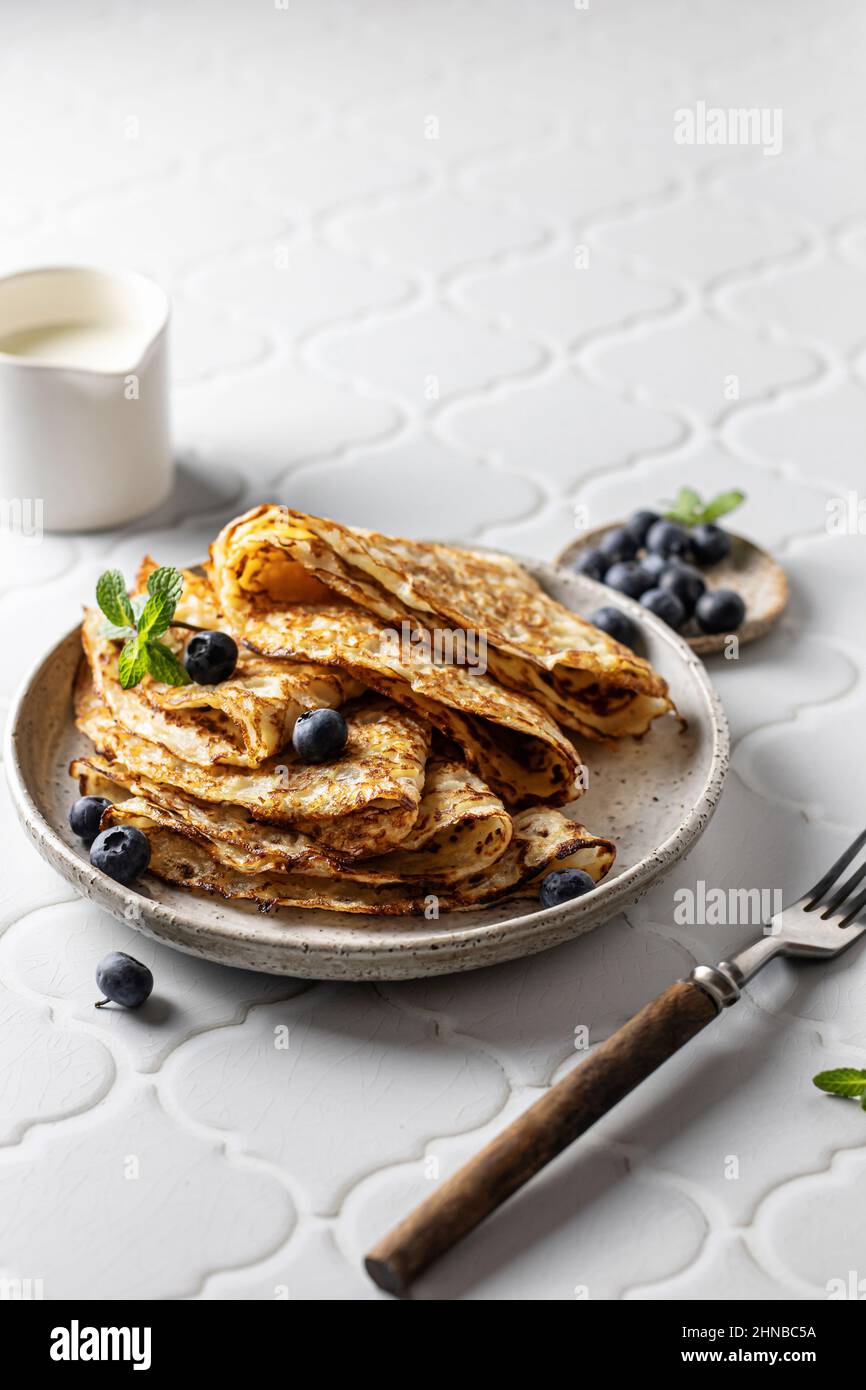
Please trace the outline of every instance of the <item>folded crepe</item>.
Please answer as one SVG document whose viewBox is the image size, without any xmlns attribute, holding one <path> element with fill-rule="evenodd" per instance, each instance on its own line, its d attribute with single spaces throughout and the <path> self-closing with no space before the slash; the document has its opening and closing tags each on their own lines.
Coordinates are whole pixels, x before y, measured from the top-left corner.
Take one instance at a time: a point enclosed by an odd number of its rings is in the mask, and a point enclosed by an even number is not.
<svg viewBox="0 0 866 1390">
<path fill-rule="evenodd" d="M 466 767 L 442 757 L 429 758 L 417 820 L 400 844 L 386 855 L 353 861 L 328 849 L 301 831 L 256 822 L 239 806 L 208 804 L 175 789 L 153 782 L 99 755 L 73 761 L 69 773 L 78 779 L 81 795 L 103 796 L 114 803 L 123 803 L 122 810 L 107 816 L 102 827 L 123 821 L 136 824 L 150 835 L 155 827 L 174 832 L 202 845 L 224 866 L 239 874 L 300 873 L 306 876 L 381 885 L 422 882 L 446 885 L 480 873 L 494 863 L 506 849 L 512 837 L 512 821 L 501 802 Z"/>
<path fill-rule="evenodd" d="M 274 601 L 259 589 L 250 594 L 231 582 L 232 571 L 214 566 L 212 571 L 223 622 L 247 648 L 263 656 L 336 667 L 423 717 L 460 747 L 469 765 L 512 809 L 541 804 L 561 806 L 582 794 L 578 751 L 538 702 L 471 666 L 438 661 L 435 646 L 428 641 L 413 640 L 387 626 L 370 613 L 323 590 L 325 601 Z"/>
<path fill-rule="evenodd" d="M 253 604 L 325 603 L 336 594 L 387 623 L 410 621 L 432 630 L 447 626 L 484 636 L 490 672 L 503 684 L 531 696 L 554 720 L 590 736 L 606 738 L 645 732 L 655 718 L 672 708 L 665 681 L 641 658 L 550 597 L 517 562 L 506 556 L 396 538 L 318 518 L 277 505 L 264 505 L 228 524 L 210 550 L 214 584 L 223 612 L 247 612 Z"/>
<path fill-rule="evenodd" d="M 611 842 L 592 835 L 582 827 L 550 809 L 520 812 L 513 818 L 513 835 L 508 846 L 493 864 L 472 875 L 444 883 L 437 879 L 367 884 L 342 875 L 329 879 L 306 873 L 267 871 L 255 873 L 239 871 L 218 841 L 207 846 L 168 824 L 144 802 L 130 799 L 111 806 L 105 813 L 104 825 L 133 825 L 147 833 L 151 848 L 150 872 L 166 881 L 231 899 L 251 901 L 264 911 L 282 907 L 303 907 L 372 915 L 425 914 L 464 910 L 496 902 L 505 897 L 535 894 L 538 879 L 552 868 L 573 867 L 585 870 L 597 882 L 608 870 L 616 853 Z"/>
<path fill-rule="evenodd" d="M 215 807 L 225 804 L 243 807 L 253 819 L 303 829 L 319 842 L 349 857 L 379 854 L 403 840 L 417 820 L 431 739 L 430 725 L 394 702 L 375 695 L 364 696 L 343 707 L 349 734 L 343 754 L 325 768 L 301 762 L 290 748 L 254 769 L 219 764 L 205 766 L 189 763 L 159 745 L 129 731 L 116 721 L 95 690 L 88 667 L 83 665 L 75 686 L 76 725 L 117 770 L 111 777 L 124 785 L 137 776 L 159 785 L 172 787 Z"/>
</svg>

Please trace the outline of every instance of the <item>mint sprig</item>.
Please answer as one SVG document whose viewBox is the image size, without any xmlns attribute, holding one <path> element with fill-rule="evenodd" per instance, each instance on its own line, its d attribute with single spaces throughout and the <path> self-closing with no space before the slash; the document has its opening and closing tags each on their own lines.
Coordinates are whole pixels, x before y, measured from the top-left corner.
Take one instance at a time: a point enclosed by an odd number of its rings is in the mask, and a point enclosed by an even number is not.
<svg viewBox="0 0 866 1390">
<path fill-rule="evenodd" d="M 174 686 L 180 686 L 190 683 L 190 676 L 167 645 L 158 640 L 171 626 L 175 610 L 183 589 L 183 577 L 175 567 L 165 566 L 152 571 L 147 582 L 147 593 L 130 599 L 122 573 L 116 569 L 100 575 L 96 588 L 97 603 L 108 621 L 101 628 L 102 635 L 125 642 L 118 659 L 118 674 L 122 689 L 129 689 L 139 684 L 146 674 L 151 674 L 155 680 Z"/>
<path fill-rule="evenodd" d="M 837 1096 L 860 1099 L 861 1107 L 866 1111 L 866 1070 L 849 1067 L 842 1067 L 818 1073 L 813 1079 L 813 1084 L 821 1090 Z"/>
<path fill-rule="evenodd" d="M 685 486 L 680 488 L 675 501 L 666 503 L 665 517 L 686 526 L 710 523 L 738 508 L 745 501 L 745 493 L 738 489 L 734 489 L 720 493 L 705 503 L 695 490 Z"/>
</svg>

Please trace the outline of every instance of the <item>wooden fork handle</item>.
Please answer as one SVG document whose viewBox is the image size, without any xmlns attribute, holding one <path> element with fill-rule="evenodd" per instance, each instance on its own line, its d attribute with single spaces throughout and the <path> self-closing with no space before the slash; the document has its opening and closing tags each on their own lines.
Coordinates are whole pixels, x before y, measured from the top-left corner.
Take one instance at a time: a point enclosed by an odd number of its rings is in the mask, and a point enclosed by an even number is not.
<svg viewBox="0 0 866 1390">
<path fill-rule="evenodd" d="M 674 983 L 595 1050 L 404 1219 L 366 1256 L 365 1267 L 375 1283 L 391 1294 L 404 1294 L 415 1278 L 453 1246 L 711 1021 L 719 1010 L 711 995 L 689 980 Z"/>
</svg>

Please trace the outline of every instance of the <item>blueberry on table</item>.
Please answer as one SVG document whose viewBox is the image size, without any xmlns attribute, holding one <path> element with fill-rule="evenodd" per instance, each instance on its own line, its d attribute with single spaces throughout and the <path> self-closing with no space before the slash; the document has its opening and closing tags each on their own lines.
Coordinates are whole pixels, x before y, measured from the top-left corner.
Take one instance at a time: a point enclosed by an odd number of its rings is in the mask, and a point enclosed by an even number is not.
<svg viewBox="0 0 866 1390">
<path fill-rule="evenodd" d="M 655 582 L 638 561 L 623 561 L 615 564 L 609 568 L 605 576 L 604 581 L 607 586 L 632 598 L 637 598 Z"/>
<path fill-rule="evenodd" d="M 633 559 L 638 549 L 638 544 L 625 527 L 616 527 L 603 535 L 599 541 L 598 547 L 609 565 L 619 562 Z"/>
<path fill-rule="evenodd" d="M 695 567 L 685 563 L 674 561 L 663 570 L 658 582 L 660 587 L 672 592 L 682 603 L 687 615 L 692 613 L 699 599 L 706 590 L 705 580 Z"/>
<path fill-rule="evenodd" d="M 598 581 L 603 580 L 606 571 L 611 562 L 598 548 L 591 548 L 581 552 L 574 565 L 575 571 Z"/>
<path fill-rule="evenodd" d="M 659 587 L 647 590 L 640 598 L 640 603 L 650 611 L 660 618 L 669 626 L 675 630 L 680 630 L 686 619 L 686 610 L 678 597 L 668 589 Z"/>
<path fill-rule="evenodd" d="M 542 907 L 547 908 L 561 905 L 578 897 L 593 889 L 596 885 L 590 875 L 583 870 L 572 868 L 550 871 L 540 882 L 539 897 Z"/>
<path fill-rule="evenodd" d="M 84 842 L 89 843 L 93 841 L 99 832 L 100 821 L 104 812 L 111 802 L 105 798 L 94 796 L 83 796 L 73 802 L 68 815 L 69 824 L 74 834 Z"/>
<path fill-rule="evenodd" d="M 719 589 L 705 593 L 698 601 L 694 612 L 698 623 L 703 632 L 713 634 L 733 632 L 742 624 L 746 611 L 744 601 L 737 592 L 727 589 Z"/>
<path fill-rule="evenodd" d="M 732 546 L 730 534 L 712 523 L 698 524 L 693 530 L 691 536 L 693 557 L 700 565 L 711 565 L 719 562 L 730 554 Z"/>
<path fill-rule="evenodd" d="M 184 659 L 184 665 L 192 681 L 204 685 L 214 685 L 229 679 L 234 673 L 238 658 L 238 646 L 230 635 L 221 631 L 204 631 L 193 636 L 187 644 Z"/>
<path fill-rule="evenodd" d="M 154 983 L 151 971 L 142 963 L 125 953 L 113 952 L 105 956 L 96 969 L 96 984 L 105 997 L 94 1006 L 101 1007 L 110 1001 L 128 1008 L 138 1007 L 150 996 Z"/>
<path fill-rule="evenodd" d="M 634 650 L 639 642 L 639 629 L 636 623 L 626 614 L 614 606 L 603 606 L 595 611 L 590 617 L 589 621 L 595 626 L 606 633 L 616 641 Z"/>
<path fill-rule="evenodd" d="M 292 736 L 293 747 L 301 761 L 308 763 L 323 763 L 335 759 L 342 753 L 347 741 L 348 731 L 345 719 L 339 711 L 329 708 L 319 708 L 305 713 L 296 720 Z"/>
<path fill-rule="evenodd" d="M 91 847 L 90 860 L 92 865 L 123 885 L 129 885 L 147 869 L 151 855 L 150 844 L 147 837 L 140 829 L 130 826 L 112 826 L 98 834 Z"/>
<path fill-rule="evenodd" d="M 639 546 L 644 544 L 650 527 L 660 519 L 658 513 L 650 510 L 644 509 L 635 512 L 631 515 L 626 523 L 626 529 Z"/>
<path fill-rule="evenodd" d="M 646 546 L 649 551 L 667 557 L 688 557 L 691 552 L 691 535 L 675 523 L 665 520 L 659 520 L 651 526 L 646 538 Z"/>
</svg>

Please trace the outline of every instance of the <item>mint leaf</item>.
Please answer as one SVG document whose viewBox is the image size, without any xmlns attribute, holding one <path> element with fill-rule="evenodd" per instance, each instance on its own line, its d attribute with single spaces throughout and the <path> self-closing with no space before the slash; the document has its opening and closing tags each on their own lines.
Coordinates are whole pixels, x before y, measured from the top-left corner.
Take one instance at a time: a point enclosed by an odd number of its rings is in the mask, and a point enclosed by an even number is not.
<svg viewBox="0 0 866 1390">
<path fill-rule="evenodd" d="M 158 594 L 149 596 L 138 618 L 138 634 L 141 639 L 155 638 L 160 636 L 169 628 L 174 611 L 175 605 L 166 594 Z"/>
<path fill-rule="evenodd" d="M 97 603 L 109 622 L 118 627 L 133 626 L 135 621 L 133 610 L 122 574 L 117 570 L 111 570 L 103 573 L 97 581 L 96 592 Z"/>
<path fill-rule="evenodd" d="M 151 572 L 147 582 L 148 594 L 154 597 L 162 598 L 170 605 L 172 614 L 180 598 L 184 582 L 181 574 L 176 568 L 169 566 L 162 566 Z"/>
<path fill-rule="evenodd" d="M 131 637 L 135 637 L 136 633 L 135 628 L 128 626 L 118 626 L 106 620 L 99 629 L 100 635 L 108 637 L 114 640 L 124 640 Z"/>
<path fill-rule="evenodd" d="M 821 1072 L 813 1077 L 813 1084 L 820 1089 L 831 1094 L 853 1098 L 863 1096 L 866 1101 L 866 1071 L 849 1067 L 843 1067 Z"/>
<path fill-rule="evenodd" d="M 182 686 L 192 682 L 189 674 L 168 646 L 156 640 L 147 640 L 146 649 L 147 667 L 154 679 L 173 686 Z"/>
<path fill-rule="evenodd" d="M 745 493 L 740 490 L 736 489 L 718 494 L 703 510 L 702 522 L 710 522 L 734 510 L 745 501 Z"/>
<path fill-rule="evenodd" d="M 148 670 L 148 663 L 144 648 L 137 636 L 126 642 L 118 659 L 118 674 L 122 689 L 132 688 L 140 682 Z"/>
<path fill-rule="evenodd" d="M 665 514 L 668 519 L 673 520 L 685 525 L 692 525 L 701 513 L 703 505 L 699 494 L 693 489 L 684 486 L 680 488 L 673 503 L 667 503 L 668 509 Z"/>
<path fill-rule="evenodd" d="M 711 522 L 740 506 L 745 499 L 745 493 L 738 489 L 734 489 L 720 493 L 706 504 L 694 489 L 685 486 L 680 488 L 674 503 L 665 503 L 668 509 L 664 514 L 667 519 L 689 526 Z"/>
<path fill-rule="evenodd" d="M 176 606 L 183 589 L 183 577 L 175 567 L 164 566 L 152 571 L 147 582 L 147 593 L 137 595 L 130 601 L 121 571 L 106 571 L 97 582 L 97 602 L 108 620 L 99 631 L 113 640 L 123 640 L 125 644 L 118 659 L 118 674 L 122 689 L 130 689 L 139 683 L 149 671 L 156 679 L 175 686 L 191 683 L 189 675 L 168 647 L 156 640 L 171 626 Z"/>
<path fill-rule="evenodd" d="M 679 509 L 690 511 L 700 508 L 701 504 L 701 500 L 700 496 L 694 489 L 684 486 L 679 490 L 675 504 Z"/>
</svg>

